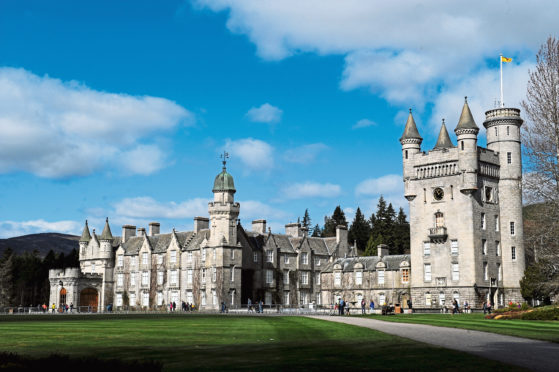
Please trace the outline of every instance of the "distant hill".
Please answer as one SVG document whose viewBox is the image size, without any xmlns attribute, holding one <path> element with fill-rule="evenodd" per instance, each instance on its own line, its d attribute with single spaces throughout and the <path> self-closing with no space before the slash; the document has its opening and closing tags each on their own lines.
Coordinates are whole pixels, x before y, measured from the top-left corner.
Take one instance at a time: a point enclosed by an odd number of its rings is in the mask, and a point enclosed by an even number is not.
<svg viewBox="0 0 559 372">
<path fill-rule="evenodd" d="M 56 233 L 43 233 L 39 234 L 33 234 L 16 237 L 5 239 L 0 239 L 0 254 L 8 247 L 13 249 L 15 253 L 20 254 L 37 250 L 42 258 L 52 249 L 56 253 L 62 252 L 66 255 L 71 252 L 74 248 L 78 249 L 78 241 L 80 237 L 78 236 Z"/>
</svg>

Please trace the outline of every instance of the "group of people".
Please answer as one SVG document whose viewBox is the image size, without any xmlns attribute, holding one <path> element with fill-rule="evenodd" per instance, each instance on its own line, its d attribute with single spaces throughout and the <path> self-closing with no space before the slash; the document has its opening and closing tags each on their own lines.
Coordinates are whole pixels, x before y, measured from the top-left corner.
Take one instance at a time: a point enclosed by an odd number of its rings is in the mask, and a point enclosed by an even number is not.
<svg viewBox="0 0 559 372">
<path fill-rule="evenodd" d="M 50 307 L 50 312 L 54 313 L 58 312 L 62 313 L 66 312 L 73 312 L 74 308 L 74 306 L 72 302 L 71 301 L 70 305 L 66 304 L 63 304 L 58 308 L 54 302 Z M 49 312 L 49 308 L 44 302 L 43 304 L 39 306 L 40 310 L 44 313 L 45 313 Z"/>
<path fill-rule="evenodd" d="M 251 299 L 249 298 L 248 297 L 247 306 L 248 313 L 256 311 L 258 313 L 263 313 L 264 303 L 262 300 L 259 300 L 255 303 L 257 304 L 253 304 Z"/>
<path fill-rule="evenodd" d="M 491 314 L 492 309 L 492 305 L 490 301 L 485 301 L 483 304 L 483 310 L 484 314 Z"/>
</svg>

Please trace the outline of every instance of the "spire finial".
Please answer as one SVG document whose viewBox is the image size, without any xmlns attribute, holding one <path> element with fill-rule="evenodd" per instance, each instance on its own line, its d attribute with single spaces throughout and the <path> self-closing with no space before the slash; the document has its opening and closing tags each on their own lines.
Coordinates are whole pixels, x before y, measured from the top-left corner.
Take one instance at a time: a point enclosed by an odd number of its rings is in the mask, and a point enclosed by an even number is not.
<svg viewBox="0 0 559 372">
<path fill-rule="evenodd" d="M 465 103 L 467 103 L 467 96 L 465 96 Z"/>
<path fill-rule="evenodd" d="M 412 111 L 412 108 L 409 108 L 409 112 L 411 115 Z"/>
<path fill-rule="evenodd" d="M 220 158 L 224 159 L 222 160 L 223 166 L 223 171 L 227 170 L 226 169 L 226 162 L 229 157 L 229 154 L 225 151 L 224 150 L 223 154 L 220 155 Z"/>
<path fill-rule="evenodd" d="M 445 120 L 446 119 L 442 118 L 442 124 L 445 125 Z"/>
<path fill-rule="evenodd" d="M 108 217 L 106 217 L 106 221 L 108 224 Z"/>
</svg>

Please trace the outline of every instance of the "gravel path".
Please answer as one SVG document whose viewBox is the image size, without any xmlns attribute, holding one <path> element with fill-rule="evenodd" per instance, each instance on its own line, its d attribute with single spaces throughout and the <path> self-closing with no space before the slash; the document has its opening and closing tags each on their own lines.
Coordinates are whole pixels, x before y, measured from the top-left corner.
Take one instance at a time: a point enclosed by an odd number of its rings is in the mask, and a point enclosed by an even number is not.
<svg viewBox="0 0 559 372">
<path fill-rule="evenodd" d="M 491 359 L 527 368 L 536 371 L 559 371 L 559 344 L 485 332 L 417 324 L 388 322 L 372 319 L 357 317 L 315 316 L 310 316 L 312 318 L 343 323 L 364 327 L 390 334 L 446 348 L 465 352 Z"/>
</svg>

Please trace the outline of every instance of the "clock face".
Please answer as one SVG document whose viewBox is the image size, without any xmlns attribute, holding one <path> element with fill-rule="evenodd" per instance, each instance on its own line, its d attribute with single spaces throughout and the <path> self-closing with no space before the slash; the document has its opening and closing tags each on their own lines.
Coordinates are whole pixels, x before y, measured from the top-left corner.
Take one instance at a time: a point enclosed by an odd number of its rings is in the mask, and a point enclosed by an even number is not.
<svg viewBox="0 0 559 372">
<path fill-rule="evenodd" d="M 440 201 L 438 200 L 442 200 L 444 196 L 444 191 L 440 188 L 435 188 L 433 192 L 434 199 Z"/>
</svg>

